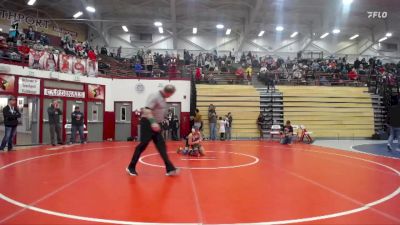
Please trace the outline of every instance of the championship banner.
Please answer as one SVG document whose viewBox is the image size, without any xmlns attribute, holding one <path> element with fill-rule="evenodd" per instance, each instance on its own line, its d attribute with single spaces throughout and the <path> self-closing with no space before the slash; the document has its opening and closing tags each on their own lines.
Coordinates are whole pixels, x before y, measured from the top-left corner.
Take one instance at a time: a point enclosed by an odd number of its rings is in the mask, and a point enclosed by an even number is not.
<svg viewBox="0 0 400 225">
<path fill-rule="evenodd" d="M 64 54 L 60 54 L 59 58 L 60 64 L 60 72 L 65 73 L 72 73 L 73 69 L 72 68 L 73 64 L 73 60 L 74 56 L 72 56 Z"/>
<path fill-rule="evenodd" d="M 84 75 L 86 72 L 86 60 L 84 59 L 79 58 L 75 57 L 73 57 L 73 73 L 76 75 Z"/>
<path fill-rule="evenodd" d="M 101 85 L 95 85 L 89 84 L 88 87 L 88 98 L 93 99 L 104 100 L 105 98 L 105 86 Z"/>
<path fill-rule="evenodd" d="M 93 60 L 90 60 L 88 57 L 87 62 L 87 67 L 86 72 L 87 70 L 87 74 L 89 77 L 93 77 L 97 76 L 98 72 L 98 62 Z"/>
<path fill-rule="evenodd" d="M 9 92 L 14 92 L 15 86 L 15 78 L 14 76 L 4 75 L 0 75 L 0 93 Z"/>
<path fill-rule="evenodd" d="M 39 51 L 32 49 L 31 49 L 29 53 L 29 67 L 33 69 L 38 69 L 42 70 L 44 69 L 45 59 L 44 54 L 47 53 L 43 51 Z"/>
</svg>

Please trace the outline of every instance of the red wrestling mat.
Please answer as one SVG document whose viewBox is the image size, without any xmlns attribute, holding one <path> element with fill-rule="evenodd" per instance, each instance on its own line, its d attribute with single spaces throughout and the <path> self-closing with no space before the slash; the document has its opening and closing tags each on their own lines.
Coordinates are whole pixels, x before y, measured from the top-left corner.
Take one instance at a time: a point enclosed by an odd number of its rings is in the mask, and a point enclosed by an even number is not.
<svg viewBox="0 0 400 225">
<path fill-rule="evenodd" d="M 182 170 L 179 177 L 166 177 L 162 162 L 152 143 L 144 153 L 138 165 L 139 177 L 131 177 L 126 174 L 125 168 L 129 162 L 136 144 L 131 142 L 103 143 L 55 147 L 43 146 L 21 151 L 0 154 L 0 224 L 132 224 L 155 223 L 226 224 L 243 223 L 285 224 L 400 224 L 400 160 L 300 144 L 285 146 L 272 142 L 239 141 L 235 142 L 204 142 L 207 155 L 203 158 L 180 156 L 175 152 L 181 142 L 168 143 L 170 158 Z"/>
</svg>

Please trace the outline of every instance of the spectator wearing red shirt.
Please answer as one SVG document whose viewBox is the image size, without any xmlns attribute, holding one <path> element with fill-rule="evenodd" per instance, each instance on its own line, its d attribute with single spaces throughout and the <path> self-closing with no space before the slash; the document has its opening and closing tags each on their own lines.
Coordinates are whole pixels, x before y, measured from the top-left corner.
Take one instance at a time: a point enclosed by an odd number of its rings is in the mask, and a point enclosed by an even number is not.
<svg viewBox="0 0 400 225">
<path fill-rule="evenodd" d="M 358 79 L 358 75 L 354 67 L 348 74 L 349 79 L 352 80 L 357 80 Z"/>
<path fill-rule="evenodd" d="M 195 78 L 197 82 L 201 81 L 201 76 L 202 78 L 201 71 L 200 67 L 197 67 L 196 70 L 195 74 Z"/>
<path fill-rule="evenodd" d="M 88 58 L 93 61 L 96 61 L 97 57 L 93 50 L 91 48 L 88 53 Z"/>
<path fill-rule="evenodd" d="M 244 78 L 244 74 L 245 72 L 244 70 L 241 66 L 236 70 L 235 75 L 236 75 L 236 79 L 238 83 L 243 82 Z"/>
</svg>

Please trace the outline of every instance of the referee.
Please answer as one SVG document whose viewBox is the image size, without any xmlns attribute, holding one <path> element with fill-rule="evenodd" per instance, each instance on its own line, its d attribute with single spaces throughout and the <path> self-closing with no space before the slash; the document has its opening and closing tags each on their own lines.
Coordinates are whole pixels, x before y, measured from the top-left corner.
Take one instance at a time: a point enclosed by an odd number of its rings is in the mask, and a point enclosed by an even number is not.
<svg viewBox="0 0 400 225">
<path fill-rule="evenodd" d="M 178 175 L 179 169 L 175 168 L 171 161 L 169 159 L 167 153 L 166 145 L 164 139 L 161 134 L 160 124 L 164 119 L 166 112 L 167 105 L 165 99 L 170 97 L 174 94 L 176 89 L 173 85 L 166 85 L 164 89 L 158 92 L 151 95 L 148 100 L 146 107 L 143 111 L 143 115 L 140 124 L 141 133 L 140 138 L 140 143 L 136 148 L 131 161 L 129 165 L 126 169 L 129 175 L 133 176 L 137 176 L 138 174 L 136 171 L 136 165 L 141 155 L 145 150 L 152 139 L 163 160 L 165 164 L 166 168 L 166 176 L 173 176 Z"/>
</svg>

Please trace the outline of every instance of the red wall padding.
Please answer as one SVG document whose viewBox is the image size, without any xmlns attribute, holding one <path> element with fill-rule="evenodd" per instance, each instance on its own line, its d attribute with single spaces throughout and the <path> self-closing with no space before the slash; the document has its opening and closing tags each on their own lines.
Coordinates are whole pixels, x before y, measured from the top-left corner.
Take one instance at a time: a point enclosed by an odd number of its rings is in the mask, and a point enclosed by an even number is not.
<svg viewBox="0 0 400 225">
<path fill-rule="evenodd" d="M 131 117 L 132 125 L 131 134 L 134 138 L 138 136 L 138 132 L 139 118 L 135 113 L 136 112 L 132 112 L 132 119 Z"/>
<path fill-rule="evenodd" d="M 180 126 L 181 124 L 180 134 L 181 138 L 183 138 L 187 136 L 190 132 L 191 131 L 190 122 L 190 112 L 181 112 L 181 117 Z"/>
<path fill-rule="evenodd" d="M 115 135 L 115 114 L 116 113 L 112 112 L 105 111 L 104 114 L 104 122 L 103 135 L 103 139 L 106 140 L 110 138 L 114 139 Z"/>
</svg>

